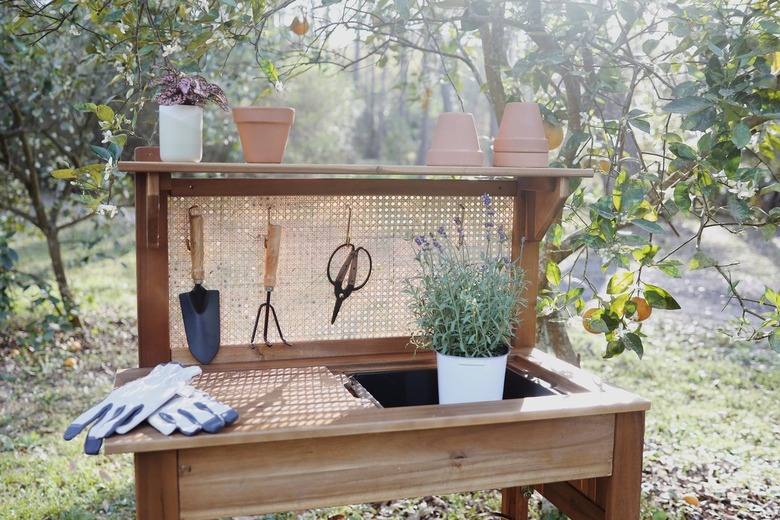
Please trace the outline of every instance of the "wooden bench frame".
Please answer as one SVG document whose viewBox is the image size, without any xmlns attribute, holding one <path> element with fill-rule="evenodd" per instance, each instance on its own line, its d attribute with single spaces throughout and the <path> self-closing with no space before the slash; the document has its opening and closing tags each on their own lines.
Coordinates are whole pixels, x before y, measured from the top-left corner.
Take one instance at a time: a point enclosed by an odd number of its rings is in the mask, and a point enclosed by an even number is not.
<svg viewBox="0 0 780 520">
<path fill-rule="evenodd" d="M 391 194 L 479 194 L 486 192 L 514 195 L 515 226 L 512 232 L 513 250 L 528 273 L 527 307 L 515 339 L 509 367 L 538 378 L 555 387 L 559 395 L 486 403 L 362 410 L 322 426 L 251 431 L 227 429 L 217 435 L 163 437 L 147 426 L 106 441 L 106 453 L 135 453 L 137 516 L 143 519 L 204 518 L 229 515 L 256 514 L 492 488 L 503 488 L 502 512 L 513 519 L 527 518 L 527 485 L 535 488 L 573 519 L 639 519 L 644 417 L 651 403 L 534 349 L 539 243 L 568 196 L 568 177 L 592 175 L 585 170 L 328 165 L 292 165 L 160 163 L 156 148 L 138 148 L 134 162 L 120 162 L 120 170 L 135 173 L 139 350 L 139 368 L 118 373 L 117 384 L 126 382 L 159 363 L 175 360 L 195 362 L 185 355 L 173 354 L 169 344 L 167 201 L 172 196 Z M 239 354 L 222 354 L 203 371 L 222 373 L 290 367 L 327 366 L 333 373 L 435 366 L 434 357 L 406 349 L 408 338 L 384 338 L 357 342 L 345 349 L 343 342 L 313 342 L 290 349 L 221 349 Z M 316 176 L 320 179 L 281 180 L 272 176 L 280 174 Z M 190 178 L 187 173 L 225 173 L 228 178 Z M 450 176 L 469 176 L 470 180 L 456 180 Z"/>
</svg>

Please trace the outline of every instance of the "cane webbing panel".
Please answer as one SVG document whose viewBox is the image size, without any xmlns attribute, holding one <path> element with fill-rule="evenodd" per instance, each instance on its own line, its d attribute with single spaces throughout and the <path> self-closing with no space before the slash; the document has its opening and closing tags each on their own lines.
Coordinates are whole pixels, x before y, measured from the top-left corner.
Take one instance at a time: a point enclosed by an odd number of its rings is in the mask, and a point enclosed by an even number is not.
<svg viewBox="0 0 780 520">
<path fill-rule="evenodd" d="M 249 344 L 258 307 L 267 298 L 263 284 L 264 236 L 268 223 L 268 208 L 271 207 L 271 222 L 283 226 L 276 288 L 271 292 L 271 303 L 276 310 L 285 339 L 291 342 L 302 341 L 395 337 L 412 334 L 408 309 L 408 295 L 403 294 L 404 280 L 415 274 L 414 252 L 409 239 L 444 225 L 450 234 L 455 234 L 454 218 L 464 212 L 466 242 L 475 241 L 485 233 L 485 216 L 481 198 L 473 196 L 280 196 L 170 197 L 168 207 L 170 336 L 171 348 L 187 348 L 178 295 L 193 289 L 190 254 L 186 244 L 189 233 L 188 208 L 194 205 L 202 206 L 205 249 L 205 288 L 220 291 L 221 323 L 221 344 L 226 345 Z M 373 272 L 366 286 L 345 299 L 335 324 L 330 323 L 335 300 L 333 288 L 326 277 L 326 265 L 333 250 L 345 241 L 350 206 L 352 210 L 350 230 L 351 242 L 368 250 L 373 260 Z M 493 196 L 494 222 L 511 230 L 513 213 L 511 196 Z M 364 279 L 367 263 L 361 255 L 357 281 Z M 278 336 L 271 318 L 268 337 L 271 342 L 278 342 Z M 263 321 L 261 317 L 255 342 L 262 343 Z M 341 260 L 334 262 L 332 274 L 334 278 L 341 264 Z"/>
</svg>

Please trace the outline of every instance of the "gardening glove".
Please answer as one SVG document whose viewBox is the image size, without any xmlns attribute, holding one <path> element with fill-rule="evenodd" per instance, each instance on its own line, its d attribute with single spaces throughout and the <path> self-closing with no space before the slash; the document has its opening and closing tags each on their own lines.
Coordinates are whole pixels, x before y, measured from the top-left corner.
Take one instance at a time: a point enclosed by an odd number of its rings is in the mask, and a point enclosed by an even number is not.
<svg viewBox="0 0 780 520">
<path fill-rule="evenodd" d="M 112 391 L 105 399 L 82 414 L 68 427 L 64 435 L 65 440 L 71 440 L 95 420 L 87 433 L 84 448 L 86 454 L 98 454 L 104 439 L 114 433 L 125 434 L 166 403 L 184 386 L 201 373 L 200 367 L 196 366 L 185 367 L 177 362 L 157 365 L 147 376 L 130 382 Z"/>
<path fill-rule="evenodd" d="M 164 435 L 169 435 L 177 429 L 186 435 L 193 435 L 203 430 L 209 433 L 215 433 L 219 431 L 227 424 L 234 422 L 238 417 L 238 412 L 227 405 L 214 399 L 206 393 L 189 386 L 184 386 L 177 395 L 148 418 L 148 422 L 156 429 Z"/>
</svg>

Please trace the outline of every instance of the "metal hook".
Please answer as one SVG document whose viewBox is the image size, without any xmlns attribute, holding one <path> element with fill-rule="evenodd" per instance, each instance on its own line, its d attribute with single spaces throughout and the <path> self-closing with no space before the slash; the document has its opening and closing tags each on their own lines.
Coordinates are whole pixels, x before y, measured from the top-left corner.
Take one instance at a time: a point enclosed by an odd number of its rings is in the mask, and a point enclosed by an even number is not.
<svg viewBox="0 0 780 520">
<path fill-rule="evenodd" d="M 350 231 L 351 227 L 352 211 L 352 205 L 348 203 L 348 219 L 347 223 L 346 234 L 345 243 L 348 244 L 350 243 Z"/>
</svg>

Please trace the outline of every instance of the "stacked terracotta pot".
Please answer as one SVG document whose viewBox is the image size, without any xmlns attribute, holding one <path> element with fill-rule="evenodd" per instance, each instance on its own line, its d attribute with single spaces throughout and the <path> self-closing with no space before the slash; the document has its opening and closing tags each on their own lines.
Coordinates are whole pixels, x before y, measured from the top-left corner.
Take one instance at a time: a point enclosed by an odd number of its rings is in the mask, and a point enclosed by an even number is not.
<svg viewBox="0 0 780 520">
<path fill-rule="evenodd" d="M 506 105 L 498 134 L 494 142 L 494 148 L 493 165 L 503 167 L 537 167 L 544 168 L 548 167 L 548 158 L 549 144 L 545 134 L 541 113 L 537 104 L 530 102 L 513 102 Z"/>
<path fill-rule="evenodd" d="M 548 156 L 549 146 L 538 104 L 531 102 L 513 102 L 506 105 L 498 134 L 494 142 L 493 166 L 502 167 L 548 167 Z M 439 116 L 427 157 L 427 164 L 431 166 L 483 166 L 483 154 L 480 149 L 473 117 L 471 113 L 447 112 Z"/>
</svg>

